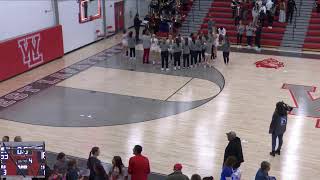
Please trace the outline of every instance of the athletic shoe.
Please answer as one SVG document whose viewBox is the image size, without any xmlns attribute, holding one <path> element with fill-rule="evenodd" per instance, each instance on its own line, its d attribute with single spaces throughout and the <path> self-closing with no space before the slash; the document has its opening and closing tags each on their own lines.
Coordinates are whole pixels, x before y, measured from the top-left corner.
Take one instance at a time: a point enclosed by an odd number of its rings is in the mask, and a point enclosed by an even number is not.
<svg viewBox="0 0 320 180">
<path fill-rule="evenodd" d="M 161 68 L 161 71 L 164 71 L 164 68 Z"/>
<path fill-rule="evenodd" d="M 155 64 L 155 61 L 153 61 L 153 64 Z"/>
<path fill-rule="evenodd" d="M 179 65 L 178 67 L 179 71 L 181 68 Z"/>
<path fill-rule="evenodd" d="M 178 68 L 174 67 L 174 71 L 175 70 Z"/>
<path fill-rule="evenodd" d="M 167 68 L 166 67 L 166 71 L 169 71 L 171 69 Z"/>
</svg>

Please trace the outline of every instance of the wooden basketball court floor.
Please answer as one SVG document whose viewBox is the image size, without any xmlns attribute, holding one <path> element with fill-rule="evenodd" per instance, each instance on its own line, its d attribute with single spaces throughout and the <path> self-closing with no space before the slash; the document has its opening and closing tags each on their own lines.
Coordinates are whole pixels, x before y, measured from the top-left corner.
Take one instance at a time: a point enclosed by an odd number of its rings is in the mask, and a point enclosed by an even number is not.
<svg viewBox="0 0 320 180">
<path fill-rule="evenodd" d="M 267 133 L 276 102 L 282 100 L 295 107 L 294 100 L 289 90 L 282 88 L 284 84 L 290 84 L 320 87 L 320 61 L 315 59 L 300 58 L 259 54 L 237 53 L 231 53 L 231 63 L 227 66 L 223 64 L 221 51 L 214 66 L 224 76 L 225 86 L 219 95 L 219 86 L 211 82 L 203 79 L 146 72 L 141 72 L 105 67 L 91 67 L 78 74 L 43 91 L 42 95 L 54 88 L 65 88 L 69 90 L 95 92 L 177 102 L 196 101 L 203 99 L 209 99 L 198 106 L 149 121 L 122 123 L 118 125 L 94 125 L 90 127 L 90 122 L 94 123 L 94 112 L 87 111 L 79 115 L 79 119 L 88 121 L 89 125 L 81 126 L 44 125 L 36 122 L 53 118 L 50 110 L 43 112 L 41 103 L 28 103 L 27 100 L 14 104 L 15 108 L 4 115 L 0 110 L 0 136 L 8 135 L 12 138 L 17 135 L 22 136 L 24 141 L 45 141 L 47 150 L 54 152 L 64 152 L 71 155 L 84 158 L 88 156 L 91 147 L 98 145 L 101 149 L 101 160 L 111 162 L 113 155 L 121 155 L 126 166 L 132 154 L 133 145 L 140 144 L 144 147 L 143 153 L 150 158 L 152 172 L 167 174 L 172 171 L 173 164 L 178 162 L 183 164 L 183 172 L 188 175 L 195 173 L 205 176 L 213 175 L 216 179 L 220 179 L 224 150 L 228 142 L 225 133 L 231 130 L 235 131 L 242 141 L 245 162 L 241 166 L 244 180 L 253 179 L 261 161 L 265 160 L 270 161 L 272 166 L 270 174 L 281 180 L 310 180 L 320 178 L 320 129 L 316 128 L 316 119 L 301 112 L 300 116 L 290 115 L 281 156 L 270 157 L 269 153 L 271 149 L 271 136 Z M 116 35 L 109 39 L 98 42 L 68 54 L 60 59 L 8 80 L 0 83 L 0 95 L 2 96 L 60 70 L 117 44 L 122 36 Z M 277 69 L 256 68 L 254 63 L 265 58 L 274 58 L 284 63 L 285 67 Z M 2 118 L 14 114 L 24 113 L 32 108 L 33 116 L 49 113 L 48 117 L 42 116 L 36 121 L 22 115 L 16 119 Z M 66 113 L 61 121 L 68 120 L 69 103 L 60 102 L 58 111 L 52 111 Z M 320 96 L 318 89 L 310 93 L 315 103 Z M 134 104 L 114 110 L 125 114 Z M 75 104 L 83 103 L 89 110 L 93 109 L 89 103 L 74 99 Z M 67 90 L 62 96 L 68 98 Z M 55 103 L 50 100 L 46 104 Z M 26 104 L 19 109 L 21 103 Z M 154 66 L 152 65 L 138 65 L 142 66 Z M 110 117 L 105 117 L 106 122 Z"/>
</svg>

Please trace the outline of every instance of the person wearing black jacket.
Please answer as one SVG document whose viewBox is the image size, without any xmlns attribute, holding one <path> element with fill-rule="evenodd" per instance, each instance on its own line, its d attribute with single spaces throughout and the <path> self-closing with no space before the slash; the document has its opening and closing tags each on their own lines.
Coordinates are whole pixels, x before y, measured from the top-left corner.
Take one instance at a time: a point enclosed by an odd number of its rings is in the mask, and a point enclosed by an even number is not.
<svg viewBox="0 0 320 180">
<path fill-rule="evenodd" d="M 96 174 L 96 167 L 101 167 L 101 161 L 97 158 L 100 154 L 100 150 L 99 147 L 93 147 L 90 152 L 89 157 L 87 161 L 87 167 L 90 171 L 90 173 L 89 180 L 95 180 Z"/>
<path fill-rule="evenodd" d="M 255 39 L 256 51 L 261 51 L 261 38 L 262 30 L 262 26 L 259 22 L 258 25 L 257 24 L 255 35 L 256 33 Z"/>
<path fill-rule="evenodd" d="M 287 13 L 286 18 L 287 18 L 286 20 L 287 24 L 290 20 L 290 24 L 292 23 L 292 19 L 293 17 L 294 11 L 297 11 L 297 9 L 296 5 L 295 0 L 289 0 L 287 3 Z"/>
<path fill-rule="evenodd" d="M 287 117 L 288 111 L 291 111 L 292 109 L 293 108 L 289 106 L 283 102 L 279 102 L 276 104 L 276 108 L 273 115 L 269 130 L 269 134 L 272 134 L 272 150 L 270 153 L 271 156 L 275 156 L 275 154 L 281 155 L 280 154 L 281 149 L 283 142 L 283 136 L 286 130 L 287 122 Z M 279 142 L 277 150 L 276 149 L 276 140 L 278 137 Z"/>
<path fill-rule="evenodd" d="M 139 14 L 137 13 L 134 19 L 134 26 L 136 34 L 136 38 L 135 36 L 136 40 L 137 43 L 139 40 L 140 26 L 142 21 L 139 19 Z"/>
<path fill-rule="evenodd" d="M 242 162 L 244 162 L 243 154 L 242 149 L 241 141 L 239 137 L 237 137 L 235 132 L 231 131 L 228 134 L 227 132 L 227 137 L 229 141 L 229 142 L 225 150 L 224 157 L 224 164 L 225 162 L 229 156 L 233 156 L 237 158 L 237 164 L 236 162 L 233 168 L 235 169 L 239 168 Z"/>
</svg>

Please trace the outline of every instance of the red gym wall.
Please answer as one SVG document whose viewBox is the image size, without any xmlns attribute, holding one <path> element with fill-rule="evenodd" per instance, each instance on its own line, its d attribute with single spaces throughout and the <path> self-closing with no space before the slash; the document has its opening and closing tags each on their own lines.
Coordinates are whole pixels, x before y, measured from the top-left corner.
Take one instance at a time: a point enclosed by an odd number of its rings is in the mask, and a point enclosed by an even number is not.
<svg viewBox="0 0 320 180">
<path fill-rule="evenodd" d="M 12 39 L 6 41 L 0 42 L 0 47 L 1 51 L 0 56 L 1 61 L 0 72 L 0 81 L 2 81 L 24 72 L 41 65 L 63 56 L 64 52 L 63 47 L 62 26 L 59 25 L 54 27 L 45 29 Z"/>
</svg>

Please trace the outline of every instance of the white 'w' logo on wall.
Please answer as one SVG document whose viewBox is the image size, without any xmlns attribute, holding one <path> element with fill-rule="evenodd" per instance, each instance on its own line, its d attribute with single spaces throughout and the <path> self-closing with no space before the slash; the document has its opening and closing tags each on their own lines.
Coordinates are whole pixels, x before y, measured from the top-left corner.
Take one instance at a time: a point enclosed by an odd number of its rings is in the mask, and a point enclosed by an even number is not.
<svg viewBox="0 0 320 180">
<path fill-rule="evenodd" d="M 43 54 L 39 52 L 40 40 L 40 34 L 34 34 L 36 35 L 29 36 L 22 39 L 18 40 L 18 45 L 22 53 L 22 58 L 23 56 L 22 62 L 30 68 L 32 68 L 43 63 Z"/>
</svg>

